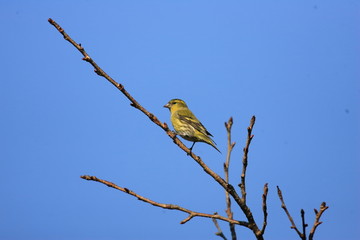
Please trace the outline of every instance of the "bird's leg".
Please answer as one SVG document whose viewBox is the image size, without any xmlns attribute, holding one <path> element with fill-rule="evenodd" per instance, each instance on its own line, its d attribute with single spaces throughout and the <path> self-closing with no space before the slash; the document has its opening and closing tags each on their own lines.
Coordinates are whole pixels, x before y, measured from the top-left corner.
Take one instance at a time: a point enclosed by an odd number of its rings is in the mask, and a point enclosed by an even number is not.
<svg viewBox="0 0 360 240">
<path fill-rule="evenodd" d="M 196 142 L 193 142 L 192 146 L 188 149 L 190 149 L 190 153 L 187 154 L 190 155 L 194 146 Z"/>
</svg>

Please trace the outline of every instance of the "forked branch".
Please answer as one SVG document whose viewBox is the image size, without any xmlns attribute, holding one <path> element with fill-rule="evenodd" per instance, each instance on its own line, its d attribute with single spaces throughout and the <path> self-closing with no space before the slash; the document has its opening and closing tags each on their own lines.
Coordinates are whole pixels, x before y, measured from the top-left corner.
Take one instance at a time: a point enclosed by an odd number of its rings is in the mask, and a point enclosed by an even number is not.
<svg viewBox="0 0 360 240">
<path fill-rule="evenodd" d="M 278 195 L 281 202 L 281 206 L 284 210 L 288 218 L 291 223 L 292 224 L 290 228 L 294 229 L 299 236 L 302 240 L 306 240 L 307 239 L 306 232 L 306 227 L 309 225 L 305 223 L 305 212 L 302 208 L 300 212 L 301 213 L 302 225 L 302 233 L 299 231 L 285 204 L 282 193 L 279 187 L 277 186 Z M 315 215 L 316 213 L 314 225 L 310 231 L 309 238 L 309 240 L 313 240 L 313 237 L 317 228 L 323 222 L 320 222 L 320 219 L 323 213 L 329 208 L 326 204 L 324 201 L 320 206 L 319 212 L 317 209 L 314 209 Z"/>
<path fill-rule="evenodd" d="M 320 222 L 320 219 L 322 215 L 329 207 L 328 205 L 327 207 L 325 202 L 322 202 L 319 210 L 315 209 L 314 208 L 315 215 L 316 213 L 315 220 L 315 221 L 309 235 L 309 240 L 313 240 L 313 237 L 317 228 L 323 222 Z"/>
<path fill-rule="evenodd" d="M 306 236 L 298 230 L 294 221 L 288 210 L 284 201 L 282 193 L 279 187 L 277 186 L 278 195 L 281 202 L 281 206 L 285 212 L 288 218 L 291 223 L 292 224 L 290 228 L 294 229 L 301 239 L 304 240 L 306 239 Z"/>
<path fill-rule="evenodd" d="M 183 224 L 186 223 L 194 217 L 202 217 L 221 220 L 224 221 L 235 224 L 243 226 L 248 227 L 248 223 L 247 222 L 239 221 L 224 217 L 216 213 L 214 214 L 210 214 L 202 213 L 190 210 L 177 205 L 171 204 L 169 204 L 159 203 L 147 198 L 140 195 L 127 188 L 123 188 L 111 182 L 97 178 L 98 177 L 85 175 L 80 177 L 83 179 L 98 182 L 104 184 L 109 187 L 116 189 L 133 196 L 140 200 L 153 205 L 154 206 L 164 208 L 164 209 L 175 210 L 181 211 L 189 214 L 190 215 L 179 223 Z"/>
</svg>

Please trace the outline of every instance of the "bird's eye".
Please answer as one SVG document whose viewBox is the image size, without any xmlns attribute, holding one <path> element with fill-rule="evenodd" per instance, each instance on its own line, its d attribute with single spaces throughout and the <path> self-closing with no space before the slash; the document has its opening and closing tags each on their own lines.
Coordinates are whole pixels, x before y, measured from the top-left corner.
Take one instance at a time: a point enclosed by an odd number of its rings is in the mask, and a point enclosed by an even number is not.
<svg viewBox="0 0 360 240">
<path fill-rule="evenodd" d="M 176 104 L 178 102 L 173 102 L 173 104 Z"/>
</svg>

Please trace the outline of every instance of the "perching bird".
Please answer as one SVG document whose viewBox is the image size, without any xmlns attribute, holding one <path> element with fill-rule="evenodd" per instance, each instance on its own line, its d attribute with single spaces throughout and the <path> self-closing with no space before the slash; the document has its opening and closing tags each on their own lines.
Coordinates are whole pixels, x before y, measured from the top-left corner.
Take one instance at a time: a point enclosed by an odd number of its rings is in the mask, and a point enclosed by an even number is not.
<svg viewBox="0 0 360 240">
<path fill-rule="evenodd" d="M 184 101 L 180 99 L 171 99 L 164 107 L 169 109 L 171 114 L 170 118 L 173 126 L 176 133 L 186 140 L 194 142 L 189 151 L 191 151 L 196 142 L 203 142 L 208 144 L 215 148 L 215 149 L 221 153 L 217 147 L 215 143 L 210 137 L 211 135 L 202 124 L 189 109 Z"/>
</svg>

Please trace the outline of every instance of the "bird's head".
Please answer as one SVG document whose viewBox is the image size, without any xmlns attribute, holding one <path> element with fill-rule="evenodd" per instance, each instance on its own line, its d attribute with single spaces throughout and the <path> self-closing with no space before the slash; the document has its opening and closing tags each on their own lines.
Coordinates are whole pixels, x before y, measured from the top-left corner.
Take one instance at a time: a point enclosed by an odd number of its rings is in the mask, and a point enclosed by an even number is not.
<svg viewBox="0 0 360 240">
<path fill-rule="evenodd" d="M 164 104 L 164 107 L 169 109 L 171 112 L 180 108 L 187 108 L 187 106 L 185 102 L 183 100 L 179 99 L 174 99 L 170 100 L 165 106 Z"/>
</svg>

